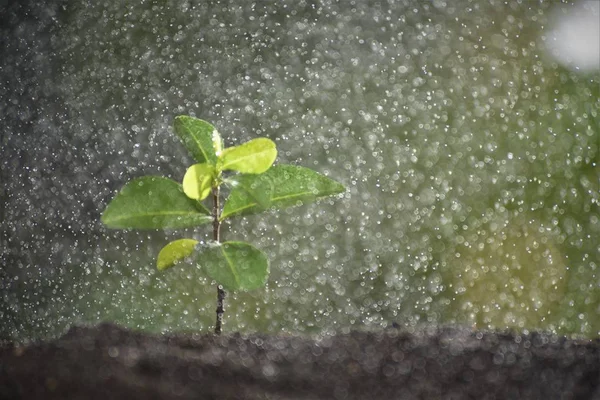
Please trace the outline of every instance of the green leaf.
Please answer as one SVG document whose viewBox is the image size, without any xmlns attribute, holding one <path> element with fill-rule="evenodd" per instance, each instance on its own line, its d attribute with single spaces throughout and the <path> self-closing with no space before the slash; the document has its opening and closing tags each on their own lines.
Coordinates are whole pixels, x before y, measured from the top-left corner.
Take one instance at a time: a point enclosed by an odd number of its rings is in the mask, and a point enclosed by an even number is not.
<svg viewBox="0 0 600 400">
<path fill-rule="evenodd" d="M 268 138 L 257 138 L 238 146 L 228 148 L 222 151 L 219 157 L 221 170 L 234 170 L 242 173 L 257 174 L 263 173 L 271 167 L 277 155 L 276 144 Z"/>
<path fill-rule="evenodd" d="M 163 177 L 148 176 L 135 179 L 126 184 L 113 200 L 109 203 L 100 220 L 110 228 L 127 228 L 146 229 L 179 228 L 197 226 L 211 222 L 210 212 L 198 202 L 187 197 L 184 193 L 180 184 L 174 181 Z"/>
<path fill-rule="evenodd" d="M 217 158 L 224 148 L 224 143 L 222 138 L 219 132 L 215 129 L 214 128 L 212 136 L 213 146 Z"/>
<path fill-rule="evenodd" d="M 194 252 L 196 246 L 199 242 L 192 239 L 180 239 L 172 242 L 163 247 L 159 253 L 157 259 L 157 268 L 161 271 L 173 266 L 176 262 L 180 261 L 189 256 Z"/>
<path fill-rule="evenodd" d="M 217 157 L 213 143 L 213 135 L 215 128 L 209 123 L 200 119 L 188 116 L 176 116 L 174 124 L 175 131 L 192 156 L 200 163 L 206 162 L 215 165 L 217 161 Z"/>
<path fill-rule="evenodd" d="M 269 262 L 267 257 L 263 252 L 247 243 L 243 242 L 227 242 L 219 243 L 213 242 L 200 250 L 197 259 L 199 266 L 206 269 L 208 276 L 228 290 L 251 290 L 259 288 L 265 285 L 269 272 Z"/>
<path fill-rule="evenodd" d="M 195 164 L 188 168 L 183 179 L 183 191 L 188 197 L 200 201 L 205 199 L 210 194 L 215 174 L 215 169 L 212 165 L 204 163 L 199 164 Z"/>
<path fill-rule="evenodd" d="M 267 170 L 264 174 L 258 175 L 257 179 L 270 181 L 273 189 L 271 197 L 271 206 L 279 208 L 296 205 L 312 201 L 316 198 L 338 194 L 345 191 L 345 187 L 341 184 L 310 169 L 291 165 L 278 165 Z M 250 214 L 262 211 L 257 202 L 243 188 L 234 188 L 231 192 L 225 203 L 221 216 L 222 220 L 237 214 Z"/>
<path fill-rule="evenodd" d="M 271 198 L 273 189 L 273 185 L 269 179 L 265 179 L 263 175 L 249 174 L 240 174 L 226 179 L 225 182 L 233 189 L 242 189 L 260 208 L 265 209 L 269 207 L 271 203 Z"/>
</svg>

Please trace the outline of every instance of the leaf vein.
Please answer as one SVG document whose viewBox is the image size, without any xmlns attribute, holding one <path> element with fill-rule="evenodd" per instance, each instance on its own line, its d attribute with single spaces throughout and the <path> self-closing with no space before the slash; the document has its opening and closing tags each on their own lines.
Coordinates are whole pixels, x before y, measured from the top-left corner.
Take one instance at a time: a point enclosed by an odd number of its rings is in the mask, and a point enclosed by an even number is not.
<svg viewBox="0 0 600 400">
<path fill-rule="evenodd" d="M 189 212 L 156 212 L 148 213 L 130 214 L 126 215 L 106 218 L 107 221 L 117 221 L 141 217 L 165 216 L 173 215 L 176 216 L 201 216 L 210 219 L 211 217 L 207 215 L 204 215 L 198 212 Z"/>
<path fill-rule="evenodd" d="M 225 164 L 223 164 L 223 168 L 229 167 L 228 166 L 239 162 L 246 159 L 250 158 L 254 158 L 270 151 L 271 150 L 265 150 L 258 152 L 254 153 L 244 156 L 234 159 L 229 162 Z"/>
<path fill-rule="evenodd" d="M 195 132 L 191 136 L 193 140 L 196 144 L 200 150 L 204 158 L 207 162 L 211 162 L 210 161 L 206 152 L 203 147 L 201 142 L 198 138 L 198 130 L 193 130 L 189 123 L 189 121 L 186 121 L 186 126 L 189 130 Z"/>
<path fill-rule="evenodd" d="M 221 249 L 223 255 L 227 262 L 230 266 L 230 269 L 238 287 L 240 286 L 240 280 L 238 274 L 237 274 L 233 263 L 227 255 L 223 246 Z"/>
<path fill-rule="evenodd" d="M 296 197 L 300 197 L 307 194 L 313 194 L 313 192 L 311 191 L 305 191 L 307 192 L 303 192 L 295 193 L 291 195 L 284 196 L 274 197 L 271 198 L 271 202 L 281 200 L 290 199 Z M 253 203 L 249 203 L 247 206 L 238 208 L 238 209 L 233 210 L 224 216 L 222 216 L 221 220 L 222 220 L 228 216 L 250 208 L 258 205 L 259 204 L 255 202 Z"/>
</svg>

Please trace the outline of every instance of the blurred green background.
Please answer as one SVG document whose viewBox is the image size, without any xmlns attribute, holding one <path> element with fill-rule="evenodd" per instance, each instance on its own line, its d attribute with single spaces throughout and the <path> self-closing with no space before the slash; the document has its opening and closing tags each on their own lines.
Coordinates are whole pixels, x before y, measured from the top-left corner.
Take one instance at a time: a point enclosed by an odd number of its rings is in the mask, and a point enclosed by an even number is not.
<svg viewBox="0 0 600 400">
<path fill-rule="evenodd" d="M 175 232 L 112 231 L 100 226 L 99 215 L 118 189 L 133 177 L 154 174 L 181 180 L 191 160 L 172 132 L 173 117 L 185 113 L 213 122 L 230 146 L 263 135 L 277 142 L 280 162 L 310 167 L 343 183 L 349 189 L 343 196 L 275 213 L 235 219 L 222 228 L 225 240 L 244 239 L 263 249 L 271 259 L 271 274 L 267 289 L 227 295 L 224 331 L 314 333 L 381 328 L 396 322 L 401 325 L 460 323 L 483 329 L 544 330 L 595 337 L 600 333 L 600 149 L 600 73 L 562 67 L 547 51 L 552 23 L 578 5 L 531 1 L 334 2 L 288 1 L 262 3 L 149 1 L 138 3 L 70 1 L 7 11 L 5 75 L 13 78 L 4 95 L 2 265 L 0 333 L 3 338 L 26 340 L 59 334 L 72 324 L 111 321 L 147 331 L 212 331 L 217 290 L 197 266 L 181 266 L 160 274 L 153 265 L 157 253 L 170 240 L 183 237 L 207 238 L 211 227 Z"/>
</svg>

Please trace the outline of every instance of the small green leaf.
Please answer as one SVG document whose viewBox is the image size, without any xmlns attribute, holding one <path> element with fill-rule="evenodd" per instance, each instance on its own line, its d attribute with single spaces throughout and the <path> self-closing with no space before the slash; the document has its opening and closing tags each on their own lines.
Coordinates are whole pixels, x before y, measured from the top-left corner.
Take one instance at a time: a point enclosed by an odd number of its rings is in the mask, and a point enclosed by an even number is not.
<svg viewBox="0 0 600 400">
<path fill-rule="evenodd" d="M 271 167 L 277 155 L 276 144 L 268 138 L 257 138 L 238 146 L 228 148 L 222 151 L 219 157 L 221 170 L 234 170 L 242 173 L 257 174 L 263 173 Z"/>
<path fill-rule="evenodd" d="M 243 242 L 228 242 L 218 243 L 214 242 L 201 249 L 198 255 L 197 261 L 200 267 L 206 270 L 208 275 L 227 290 L 251 290 L 259 288 L 265 285 L 269 272 L 269 262 L 267 257 L 263 252 L 247 243 Z"/>
<path fill-rule="evenodd" d="M 250 198 L 256 202 L 258 206 L 265 209 L 269 207 L 271 203 L 271 198 L 273 189 L 273 185 L 269 179 L 265 179 L 262 174 L 241 174 L 228 178 L 226 181 L 232 189 L 243 189 Z"/>
<path fill-rule="evenodd" d="M 163 247 L 159 253 L 157 259 L 157 268 L 161 271 L 173 266 L 177 262 L 182 260 L 192 254 L 196 246 L 199 242 L 192 239 L 180 239 L 172 242 Z"/>
<path fill-rule="evenodd" d="M 213 133 L 215 130 L 214 126 L 203 120 L 188 116 L 176 116 L 174 124 L 175 131 L 192 156 L 200 163 L 206 162 L 215 165 L 217 161 L 217 158 L 213 144 Z"/>
<path fill-rule="evenodd" d="M 183 179 L 183 188 L 184 192 L 189 198 L 201 201 L 205 199 L 210 193 L 215 174 L 215 169 L 212 165 L 204 163 L 199 164 L 195 164 L 188 168 Z"/>
<path fill-rule="evenodd" d="M 215 129 L 214 128 L 212 135 L 213 147 L 215 151 L 217 158 L 222 151 L 224 147 L 223 139 L 221 137 L 220 133 Z"/>
<path fill-rule="evenodd" d="M 179 228 L 197 226 L 211 222 L 210 212 L 200 204 L 185 195 L 180 184 L 168 178 L 151 176 L 147 176 L 135 179 L 126 184 L 110 203 L 102 214 L 101 221 L 110 228 L 129 228 L 144 229 Z"/>
<path fill-rule="evenodd" d="M 273 189 L 271 197 L 271 206 L 279 208 L 310 202 L 317 198 L 341 193 L 345 191 L 345 187 L 337 182 L 308 168 L 290 165 L 278 165 L 271 168 L 256 178 L 260 180 L 269 180 Z M 237 214 L 250 214 L 262 211 L 256 200 L 241 188 L 234 188 L 231 192 L 225 203 L 221 216 L 222 220 Z"/>
</svg>

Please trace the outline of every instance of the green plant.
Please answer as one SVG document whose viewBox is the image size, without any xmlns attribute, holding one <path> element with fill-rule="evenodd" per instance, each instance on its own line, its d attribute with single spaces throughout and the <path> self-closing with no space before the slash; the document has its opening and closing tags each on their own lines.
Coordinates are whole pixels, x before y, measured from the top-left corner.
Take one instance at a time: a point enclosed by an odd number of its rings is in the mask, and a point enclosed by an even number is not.
<svg viewBox="0 0 600 400">
<path fill-rule="evenodd" d="M 195 256 L 196 262 L 217 285 L 217 314 L 215 333 L 219 334 L 221 330 L 225 290 L 251 290 L 265 286 L 269 272 L 269 260 L 262 251 L 247 243 L 239 241 L 221 242 L 220 227 L 223 220 L 231 217 L 256 213 L 275 208 L 297 205 L 321 197 L 342 193 L 345 189 L 343 185 L 308 168 L 290 165 L 272 165 L 277 155 L 275 143 L 267 138 L 257 138 L 237 146 L 225 148 L 221 136 L 213 126 L 205 121 L 188 116 L 177 116 L 174 121 L 175 132 L 198 163 L 189 167 L 183 178 L 182 184 L 164 177 L 148 176 L 138 178 L 126 184 L 106 208 L 100 220 L 109 228 L 158 229 L 173 229 L 197 226 L 212 223 L 212 240 L 205 243 L 192 239 L 178 239 L 164 246 L 157 256 L 157 268 L 162 271 L 185 259 Z M 221 188 L 224 184 L 230 188 L 229 195 L 221 208 Z M 201 203 L 212 194 L 212 211 Z M 229 176 L 224 175 L 229 171 L 237 173 Z"/>
</svg>

